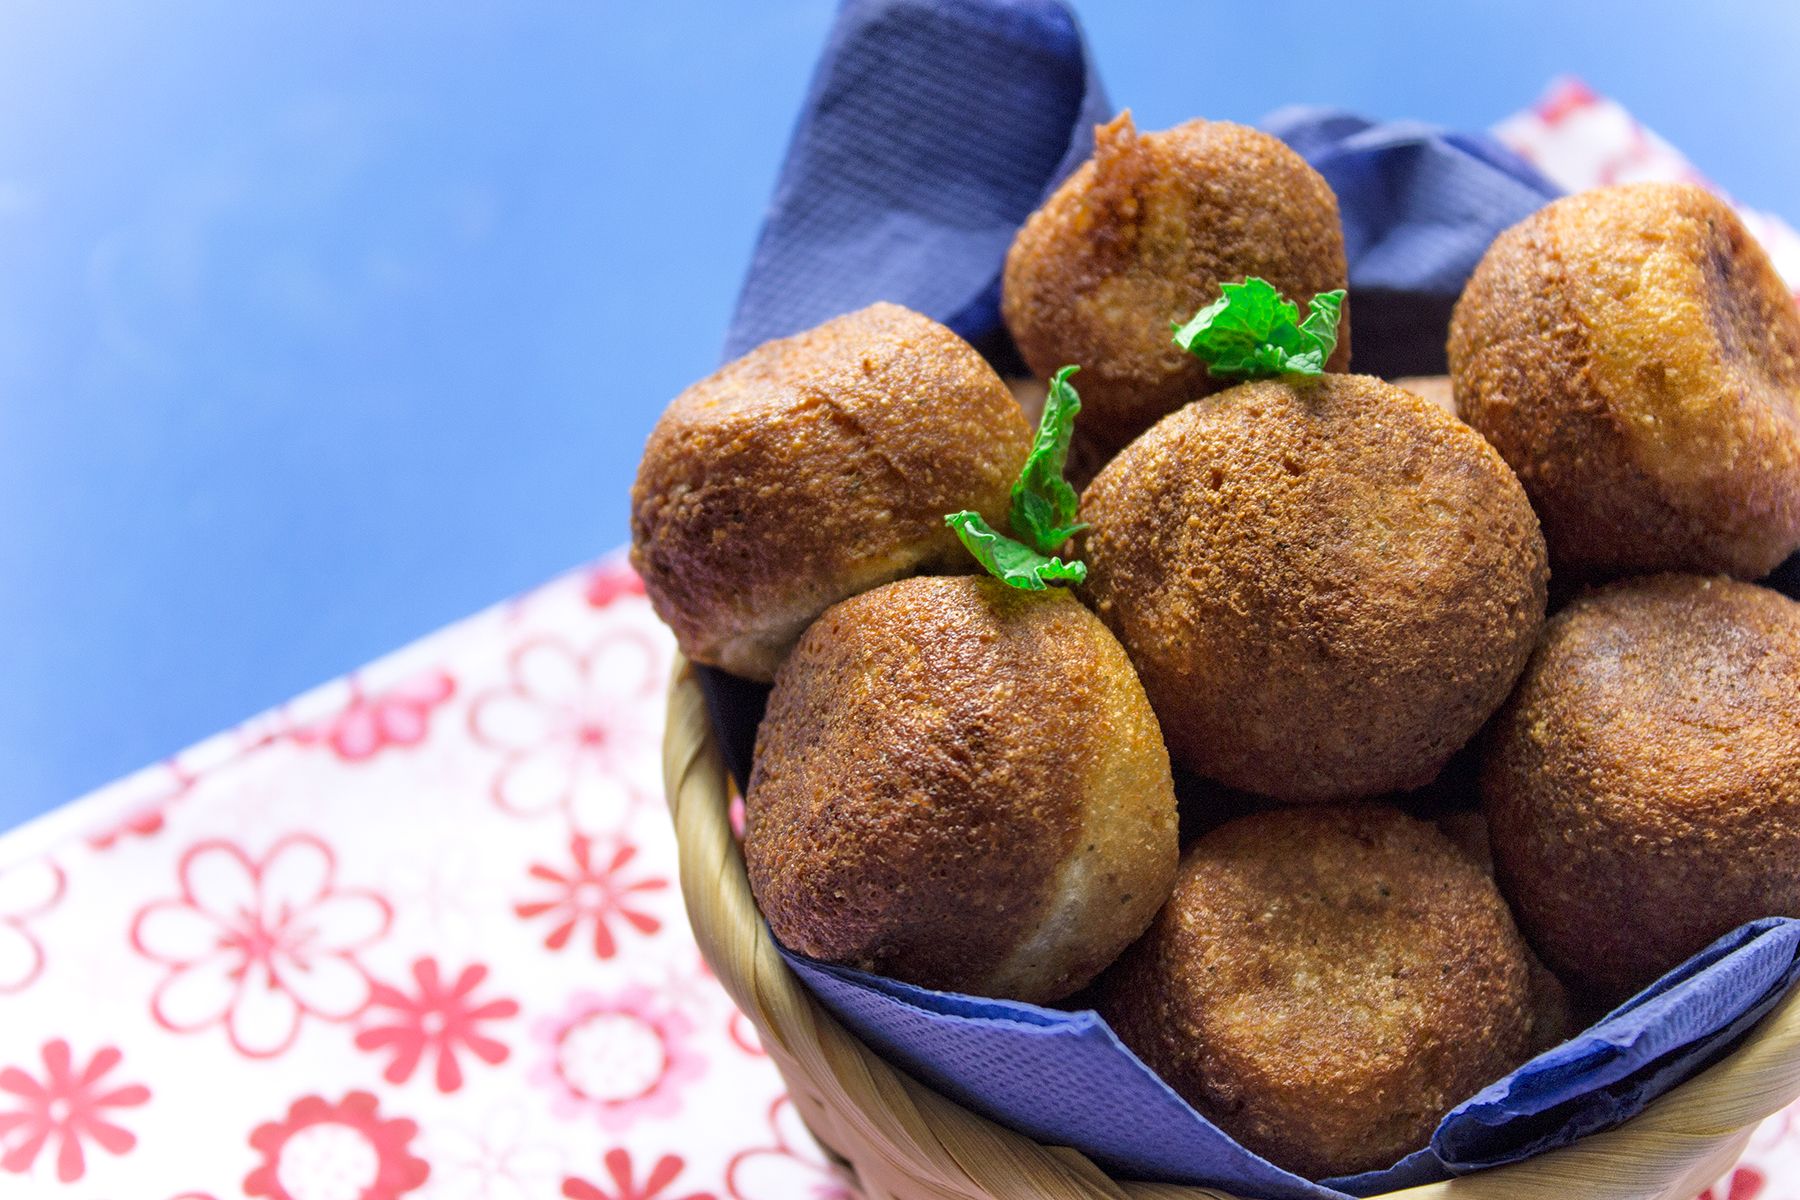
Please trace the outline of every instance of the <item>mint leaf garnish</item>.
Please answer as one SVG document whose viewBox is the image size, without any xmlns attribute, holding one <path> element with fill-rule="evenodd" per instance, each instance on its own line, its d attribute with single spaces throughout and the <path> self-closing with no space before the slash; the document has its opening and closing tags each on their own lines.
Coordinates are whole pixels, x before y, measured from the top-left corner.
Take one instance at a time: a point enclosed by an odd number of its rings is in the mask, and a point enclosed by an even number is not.
<svg viewBox="0 0 1800 1200">
<path fill-rule="evenodd" d="M 1081 561 L 1065 562 L 1055 554 L 1071 536 L 1087 527 L 1076 520 L 1079 501 L 1075 490 L 1064 477 L 1075 417 L 1081 408 L 1079 396 L 1068 379 L 1080 368 L 1064 365 L 1050 379 L 1040 424 L 1031 450 L 1012 489 L 1008 523 L 1024 542 L 996 532 L 978 512 L 964 511 L 947 515 L 945 520 L 973 556 L 995 577 L 1016 588 L 1041 591 L 1051 582 L 1083 583 L 1087 574 Z"/>
<path fill-rule="evenodd" d="M 1075 417 L 1081 408 L 1078 392 L 1067 381 L 1080 368 L 1071 365 L 1062 367 L 1050 379 L 1039 429 L 1032 449 L 1011 492 L 1010 522 L 1013 529 L 1044 555 L 1053 553 L 1086 525 L 1075 520 L 1078 507 L 1078 495 L 1064 477 Z"/>
<path fill-rule="evenodd" d="M 1222 284 L 1222 297 L 1198 311 L 1187 323 L 1172 323 L 1175 344 L 1205 361 L 1211 375 L 1223 378 L 1262 378 L 1285 374 L 1320 375 L 1334 350 L 1345 291 L 1341 288 L 1313 296 L 1307 318 L 1301 322 L 1297 304 L 1284 298 L 1269 282 L 1251 275 L 1242 282 Z"/>
<path fill-rule="evenodd" d="M 1059 558 L 1041 554 L 1025 544 L 994 531 L 977 512 L 962 511 L 945 516 L 946 524 L 953 528 L 964 545 L 989 573 L 1010 586 L 1026 590 L 1043 590 L 1051 582 L 1083 583 L 1086 576 L 1085 564 L 1079 561 L 1065 562 Z"/>
</svg>

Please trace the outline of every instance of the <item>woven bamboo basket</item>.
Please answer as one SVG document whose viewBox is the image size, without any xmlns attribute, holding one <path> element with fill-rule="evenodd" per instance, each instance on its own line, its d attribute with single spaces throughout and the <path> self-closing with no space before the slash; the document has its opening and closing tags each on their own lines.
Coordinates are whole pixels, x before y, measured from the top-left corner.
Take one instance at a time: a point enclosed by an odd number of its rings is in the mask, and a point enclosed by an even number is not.
<svg viewBox="0 0 1800 1200">
<path fill-rule="evenodd" d="M 680 882 L 695 935 L 708 964 L 755 1027 L 788 1086 L 800 1114 L 858 1191 L 874 1200 L 1248 1200 L 1214 1189 L 1115 1180 L 1075 1150 L 1039 1144 L 968 1110 L 886 1063 L 826 1013 L 783 962 L 753 902 L 741 854 L 728 820 L 731 786 L 694 672 L 678 655 L 671 688 L 664 745 L 664 776 L 679 847 Z M 1733 1054 L 1664 1096 L 1621 1127 L 1523 1162 L 1439 1183 L 1385 1194 L 1382 1200 L 1690 1200 L 1731 1167 L 1758 1122 L 1800 1096 L 1800 996 L 1789 995 Z"/>
</svg>

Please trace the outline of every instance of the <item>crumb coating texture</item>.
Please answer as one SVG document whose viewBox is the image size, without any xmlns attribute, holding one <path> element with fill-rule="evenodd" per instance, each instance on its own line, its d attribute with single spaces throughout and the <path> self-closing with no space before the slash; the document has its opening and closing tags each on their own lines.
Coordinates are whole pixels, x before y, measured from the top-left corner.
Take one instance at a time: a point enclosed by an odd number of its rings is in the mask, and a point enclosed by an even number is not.
<svg viewBox="0 0 1800 1200">
<path fill-rule="evenodd" d="M 1087 595 L 1133 657 L 1175 760 L 1203 776 L 1277 799 L 1296 802 L 1367 797 L 1426 784 L 1501 704 L 1529 655 L 1545 611 L 1547 575 L 1543 542 L 1526 496 L 1506 464 L 1477 433 L 1421 398 L 1371 377 L 1330 375 L 1317 379 L 1256 381 L 1196 402 L 1164 419 L 1112 461 L 1083 494 Z"/>
<path fill-rule="evenodd" d="M 1383 805 L 1353 805 L 1267 811 L 1238 819 L 1199 839 L 1184 855 L 1173 895 L 1148 932 L 1105 978 L 1102 1011 L 1123 1039 L 1196 1108 L 1249 1148 L 1290 1170 L 1316 1179 L 1386 1167 L 1424 1144 L 1443 1113 L 1529 1056 L 1540 1010 L 1526 948 L 1493 882 L 1433 827 Z"/>
<path fill-rule="evenodd" d="M 1458 411 L 1493 443 L 1516 470 L 1540 514 L 1555 568 L 1592 579 L 1664 569 L 1761 577 L 1800 545 L 1800 311 L 1760 246 L 1727 205 L 1704 189 L 1686 184 L 1633 184 L 1590 191 L 1558 200 L 1498 237 L 1475 271 L 1455 311 L 1448 348 Z"/>
<path fill-rule="evenodd" d="M 1720 577 L 1662 575 L 1618 583 L 1578 598 L 1549 622 L 1519 688 L 1489 733 L 1481 784 L 1498 876 L 1527 934 L 1553 968 L 1603 1001 L 1621 999 L 1745 921 L 1766 916 L 1800 916 L 1800 605 L 1769 589 Z"/>
<path fill-rule="evenodd" d="M 1061 998 L 1086 984 L 1143 930 L 1169 892 L 1177 856 L 1175 801 L 1168 760 L 1153 713 L 1122 649 L 1099 621 L 1065 590 L 1025 593 L 983 577 L 919 577 L 879 588 L 832 607 L 807 632 L 778 676 L 759 735 L 747 803 L 746 861 L 754 896 L 779 940 L 801 953 L 930 986 L 1040 1002 Z"/>
<path fill-rule="evenodd" d="M 1162 416 L 1193 398 L 1229 386 L 1172 342 L 1170 327 L 1220 297 L 1220 284 L 1259 275 L 1305 310 L 1312 295 L 1347 286 L 1347 267 L 1336 197 L 1320 175 L 1279 139 L 1242 125 L 1194 120 L 1164 131 L 1138 134 L 1128 112 L 1096 130 L 1096 153 L 1025 222 L 1008 253 L 1003 280 L 1003 316 L 1026 362 L 1041 376 L 1071 362 L 1084 368 L 1077 381 L 1085 406 L 1077 431 L 1084 455 L 1102 462 Z M 1344 370 L 1349 362 L 1349 309 L 1346 305 L 1330 369 Z"/>
<path fill-rule="evenodd" d="M 806 625 L 830 604 L 881 583 L 928 568 L 970 566 L 944 514 L 970 508 L 1004 530 L 1011 486 L 1029 450 L 1031 433 L 1013 396 L 980 355 L 948 329 L 901 306 L 881 303 L 760 347 L 684 391 L 665 412 L 650 436 L 632 494 L 632 563 L 644 579 L 649 597 L 689 658 L 766 682 Z"/>
</svg>

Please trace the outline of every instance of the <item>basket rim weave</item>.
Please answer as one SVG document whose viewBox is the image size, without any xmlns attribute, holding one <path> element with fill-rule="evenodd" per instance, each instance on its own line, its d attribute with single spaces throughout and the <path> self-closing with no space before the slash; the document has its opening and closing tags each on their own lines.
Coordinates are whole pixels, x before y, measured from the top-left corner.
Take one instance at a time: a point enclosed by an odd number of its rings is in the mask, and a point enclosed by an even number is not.
<svg viewBox="0 0 1800 1200">
<path fill-rule="evenodd" d="M 732 789 L 697 680 L 685 657 L 675 654 L 664 739 L 664 779 L 677 839 L 681 891 L 703 958 L 756 1030 L 784 1078 L 804 1121 L 867 1196 L 903 1200 L 986 1200 L 1000 1196 L 1057 1200 L 1249 1200 L 1216 1189 L 1114 1180 L 1077 1150 L 1039 1144 L 952 1101 L 882 1060 L 821 1007 L 782 960 L 753 902 L 729 812 Z M 1518 1163 L 1370 1198 L 1374 1200 L 1564 1200 L 1569 1197 L 1690 1200 L 1731 1167 L 1756 1124 L 1800 1096 L 1800 988 L 1779 1004 L 1731 1055 L 1660 1098 L 1620 1127 Z"/>
</svg>

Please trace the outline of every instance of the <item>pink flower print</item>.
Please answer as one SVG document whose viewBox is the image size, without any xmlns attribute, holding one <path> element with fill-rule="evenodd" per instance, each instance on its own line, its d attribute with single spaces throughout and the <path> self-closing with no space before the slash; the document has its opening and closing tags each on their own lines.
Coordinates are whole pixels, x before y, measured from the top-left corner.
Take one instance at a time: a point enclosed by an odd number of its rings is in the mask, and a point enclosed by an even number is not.
<svg viewBox="0 0 1800 1200">
<path fill-rule="evenodd" d="M 855 1194 L 816 1148 L 816 1144 L 798 1117 L 790 1097 L 782 1096 L 771 1105 L 768 1116 L 774 1139 L 772 1145 L 735 1152 L 726 1166 L 726 1186 L 732 1200 L 855 1200 Z"/>
<path fill-rule="evenodd" d="M 519 645 L 508 658 L 509 684 L 477 697 L 470 710 L 471 733 L 478 743 L 503 753 L 504 760 L 491 785 L 491 797 L 502 810 L 524 818 L 561 811 L 576 830 L 590 833 L 618 828 L 636 802 L 659 795 L 657 772 L 665 656 L 646 631 L 622 626 L 609 631 L 585 655 L 557 640 L 539 637 Z"/>
<path fill-rule="evenodd" d="M 517 903 L 514 910 L 521 919 L 531 920 L 548 914 L 554 923 L 544 942 L 549 949 L 562 950 L 582 923 L 592 920 L 594 953 L 601 959 L 612 958 L 618 949 L 612 925 L 619 921 L 647 936 L 662 928 L 662 920 L 641 908 L 646 893 L 666 891 L 669 881 L 659 877 L 639 877 L 627 869 L 637 854 L 635 846 L 619 841 L 597 854 L 595 845 L 585 836 L 575 835 L 570 844 L 572 867 L 559 870 L 543 864 L 533 864 L 528 874 L 551 885 L 546 898 Z"/>
<path fill-rule="evenodd" d="M 30 922 L 54 908 L 63 897 L 67 880 L 60 867 L 45 858 L 25 861 L 0 872 L 0 995 L 18 993 L 31 985 L 43 971 L 45 954 L 41 943 L 30 927 Z"/>
<path fill-rule="evenodd" d="M 101 1081 L 123 1059 L 120 1050 L 109 1046 L 98 1050 L 83 1068 L 76 1069 L 68 1042 L 59 1038 L 45 1043 L 40 1051 L 46 1073 L 41 1081 L 17 1065 L 0 1070 L 0 1103 L 13 1103 L 13 1108 L 0 1110 L 0 1169 L 15 1173 L 26 1173 L 54 1138 L 56 1145 L 56 1177 L 65 1184 L 81 1179 L 87 1167 L 82 1142 L 91 1141 L 113 1155 L 125 1155 L 136 1143 L 135 1135 L 112 1121 L 105 1110 L 143 1105 L 151 1094 L 142 1084 L 111 1085 Z"/>
<path fill-rule="evenodd" d="M 684 1161 L 677 1155 L 663 1154 L 640 1182 L 636 1180 L 630 1152 L 623 1148 L 615 1148 L 605 1154 L 603 1164 L 611 1183 L 607 1185 L 598 1185 L 576 1177 L 566 1178 L 561 1193 L 570 1200 L 716 1200 L 712 1193 L 703 1191 L 690 1192 L 678 1197 L 668 1192 L 684 1168 Z"/>
<path fill-rule="evenodd" d="M 372 1052 L 390 1048 L 395 1052 L 383 1075 L 390 1083 L 401 1084 L 410 1078 L 428 1052 L 435 1055 L 435 1083 L 444 1094 L 459 1090 L 463 1082 L 463 1072 L 456 1056 L 460 1047 L 491 1066 L 506 1060 L 509 1048 L 482 1030 L 481 1023 L 516 1016 L 520 1005 L 512 999 L 475 1000 L 472 994 L 487 976 L 487 967 L 477 964 L 466 967 L 452 984 L 442 979 L 436 959 L 420 958 L 411 967 L 418 994 L 412 996 L 386 983 L 375 983 L 370 1007 L 391 1010 L 394 1018 L 364 1028 L 354 1039 L 358 1048 Z"/>
<path fill-rule="evenodd" d="M 645 595 L 645 589 L 641 577 L 621 558 L 606 560 L 593 568 L 588 577 L 584 590 L 585 600 L 590 607 L 598 609 L 605 608 L 621 597 Z"/>
<path fill-rule="evenodd" d="M 1756 1168 L 1739 1165 L 1731 1174 L 1729 1179 L 1721 1181 L 1700 1195 L 1696 1200 L 1754 1200 L 1761 1195 L 1766 1184 L 1766 1177 Z"/>
<path fill-rule="evenodd" d="M 1564 77 L 1556 80 L 1546 94 L 1535 107 L 1538 115 L 1546 125 L 1554 126 L 1561 123 L 1574 113 L 1598 104 L 1599 97 L 1580 79 Z"/>
<path fill-rule="evenodd" d="M 294 1102 L 285 1120 L 259 1125 L 250 1136 L 250 1146 L 262 1155 L 262 1162 L 244 1179 L 244 1195 L 278 1200 L 392 1200 L 419 1187 L 429 1175 L 428 1163 L 412 1154 L 409 1145 L 419 1129 L 413 1120 L 402 1118 L 383 1119 L 374 1096 L 366 1092 L 351 1091 L 339 1104 L 327 1104 L 321 1096 L 311 1095 Z"/>
<path fill-rule="evenodd" d="M 447 701 L 455 691 L 454 678 L 441 670 L 429 670 L 379 692 L 368 693 L 354 676 L 349 679 L 350 696 L 347 704 L 334 715 L 320 722 L 295 727 L 290 736 L 301 745 L 327 744 L 345 762 L 360 762 L 373 757 L 387 747 L 415 746 L 427 738 L 433 709 Z"/>
<path fill-rule="evenodd" d="M 164 829 L 166 810 L 188 793 L 195 779 L 176 762 L 170 761 L 144 770 L 109 789 L 110 797 L 123 801 L 122 806 L 114 809 L 108 819 L 88 833 L 86 841 L 93 850 L 108 851 L 128 837 L 148 838 Z M 121 789 L 133 797 L 129 801 L 117 794 Z"/>
<path fill-rule="evenodd" d="M 727 1034 L 730 1041 L 749 1058 L 768 1058 L 767 1050 L 761 1045 L 760 1036 L 753 1023 L 741 1011 L 734 1008 L 728 1021 Z"/>
<path fill-rule="evenodd" d="M 178 861 L 181 896 L 154 902 L 139 910 L 131 929 L 132 946 L 141 954 L 170 968 L 152 997 L 152 1016 L 164 1029 L 185 1034 L 223 1023 L 232 1046 L 245 1057 L 266 1058 L 284 1053 L 296 1040 L 304 1016 L 344 1022 L 360 1014 L 370 1001 L 371 981 L 356 954 L 385 935 L 393 917 L 388 902 L 370 891 L 336 887 L 334 855 L 326 844 L 310 834 L 291 834 L 277 841 L 259 861 L 228 841 L 208 840 L 193 845 Z"/>
<path fill-rule="evenodd" d="M 686 1017 L 664 1005 L 650 989 L 635 984 L 612 999 L 588 992 L 575 993 L 561 1015 L 541 1020 L 533 1031 L 546 1048 L 546 1056 L 532 1072 L 530 1081 L 549 1090 L 552 1111 L 563 1119 L 591 1113 L 603 1128 L 620 1131 L 644 1116 L 667 1117 L 680 1111 L 682 1087 L 704 1073 L 705 1061 L 693 1044 L 693 1025 Z"/>
</svg>

